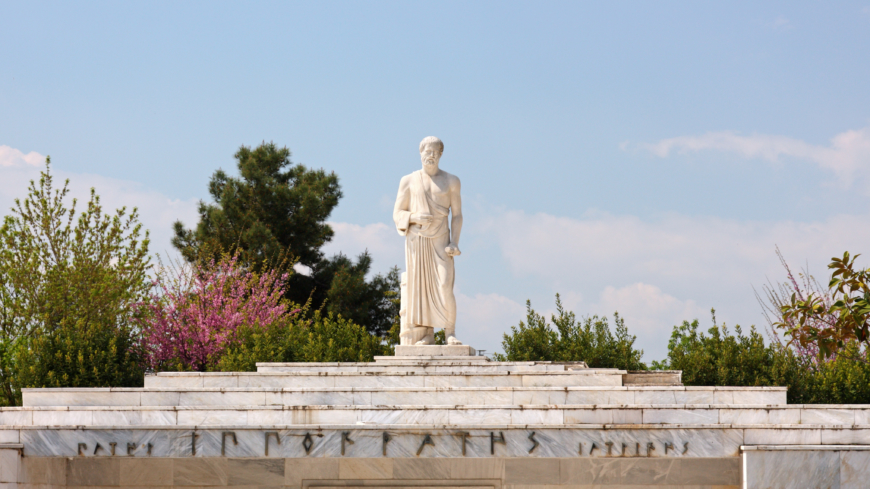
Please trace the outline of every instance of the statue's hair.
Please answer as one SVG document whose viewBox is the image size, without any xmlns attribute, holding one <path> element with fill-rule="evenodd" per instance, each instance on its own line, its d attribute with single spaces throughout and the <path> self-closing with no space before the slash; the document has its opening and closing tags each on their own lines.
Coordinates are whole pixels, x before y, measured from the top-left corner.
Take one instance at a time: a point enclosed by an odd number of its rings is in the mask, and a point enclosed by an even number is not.
<svg viewBox="0 0 870 489">
<path fill-rule="evenodd" d="M 424 147 L 428 144 L 433 144 L 439 147 L 439 152 L 443 153 L 444 149 L 444 145 L 442 141 L 438 138 L 434 136 L 428 136 L 423 139 L 420 143 L 419 150 L 422 153 Z"/>
</svg>

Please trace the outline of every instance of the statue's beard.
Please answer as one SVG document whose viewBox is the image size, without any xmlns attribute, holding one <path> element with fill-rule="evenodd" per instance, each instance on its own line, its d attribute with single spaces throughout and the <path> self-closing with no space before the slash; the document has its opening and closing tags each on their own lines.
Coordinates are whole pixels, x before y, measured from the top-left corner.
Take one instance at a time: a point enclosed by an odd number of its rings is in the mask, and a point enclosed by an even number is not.
<svg viewBox="0 0 870 489">
<path fill-rule="evenodd" d="M 428 159 L 424 160 L 423 164 L 427 166 L 433 166 L 437 165 L 437 163 L 435 159 Z"/>
</svg>

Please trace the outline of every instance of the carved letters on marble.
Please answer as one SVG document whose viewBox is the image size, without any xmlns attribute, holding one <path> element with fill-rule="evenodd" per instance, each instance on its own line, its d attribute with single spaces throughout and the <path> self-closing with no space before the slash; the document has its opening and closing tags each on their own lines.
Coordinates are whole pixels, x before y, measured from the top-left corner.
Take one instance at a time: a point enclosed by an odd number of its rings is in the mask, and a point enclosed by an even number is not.
<svg viewBox="0 0 870 489">
<path fill-rule="evenodd" d="M 621 452 L 613 447 L 618 445 L 612 441 L 607 441 L 600 445 L 596 442 L 590 442 L 588 451 L 584 451 L 584 442 L 579 442 L 578 455 L 593 456 L 596 449 L 605 456 L 640 457 L 651 457 L 657 448 L 655 443 L 647 442 L 643 451 L 641 442 L 636 442 L 632 452 L 629 444 L 621 443 Z M 684 442 L 681 449 L 673 442 L 665 440 L 662 444 L 664 455 L 674 452 L 679 455 L 684 455 L 688 452 L 689 442 Z M 504 432 L 490 432 L 490 454 L 495 456 L 495 443 L 507 444 Z M 229 436 L 235 446 L 240 444 L 234 431 L 221 432 L 221 456 L 226 456 L 226 441 Z M 350 431 L 342 431 L 340 439 L 340 453 L 344 457 L 349 446 L 357 443 L 350 438 Z M 467 446 L 473 436 L 468 432 L 462 431 L 448 436 L 458 436 L 461 441 L 461 456 L 467 456 Z M 266 431 L 264 435 L 264 446 L 265 456 L 269 455 L 270 438 L 274 437 L 276 444 L 282 444 L 278 431 Z M 96 456 L 101 450 L 111 456 L 116 455 L 117 442 L 111 441 L 108 450 L 98 442 L 94 445 L 93 455 Z M 425 433 L 415 455 L 420 456 L 426 446 L 436 447 L 432 434 Z M 314 444 L 314 440 L 311 433 L 305 433 L 301 442 L 306 454 L 310 454 Z M 536 438 L 536 432 L 532 431 L 528 436 L 533 445 L 527 450 L 530 455 L 542 444 Z M 394 437 L 385 431 L 382 435 L 382 454 L 387 457 L 387 445 Z M 191 456 L 196 456 L 196 440 L 201 436 L 194 431 L 191 435 Z M 88 444 L 83 442 L 77 444 L 77 455 L 87 456 Z M 126 445 L 126 455 L 133 456 L 138 444 L 129 442 Z M 142 444 L 147 448 L 147 454 L 152 455 L 153 443 Z M 314 436 L 324 436 L 319 433 Z"/>
<path fill-rule="evenodd" d="M 266 432 L 265 435 L 265 455 L 268 456 L 269 454 L 269 440 L 271 436 L 274 436 L 276 443 L 280 445 L 280 438 L 278 432 Z"/>
</svg>

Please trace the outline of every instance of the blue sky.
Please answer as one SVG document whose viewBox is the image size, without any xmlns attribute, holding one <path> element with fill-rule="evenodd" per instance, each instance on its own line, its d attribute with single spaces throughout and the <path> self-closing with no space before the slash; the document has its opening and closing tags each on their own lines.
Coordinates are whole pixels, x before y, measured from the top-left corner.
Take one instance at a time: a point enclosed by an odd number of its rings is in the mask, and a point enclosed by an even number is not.
<svg viewBox="0 0 870 489">
<path fill-rule="evenodd" d="M 540 311 L 552 311 L 555 292 L 579 315 L 609 315 L 618 309 L 649 359 L 663 358 L 672 325 L 696 317 L 708 326 L 711 306 L 727 324 L 764 324 L 752 287 L 784 277 L 774 252 L 777 244 L 791 263 L 824 277 L 827 259 L 844 251 L 870 252 L 870 1 L 856 2 L 289 2 L 0 2 L 0 206 L 8 209 L 38 171 L 42 155 L 51 155 L 56 172 L 70 179 L 78 196 L 94 185 L 109 206 L 138 206 L 154 239 L 153 250 L 166 254 L 173 220 L 195 223 L 195 206 L 215 169 L 233 170 L 235 149 L 265 140 L 289 147 L 296 162 L 337 172 L 346 195 L 331 218 L 338 235 L 327 251 L 354 254 L 369 248 L 379 272 L 403 262 L 402 239 L 392 228 L 390 214 L 399 178 L 418 167 L 417 143 L 426 135 L 438 135 L 446 144 L 442 167 L 462 178 L 466 219 L 457 262 L 458 336 L 481 349 L 499 350 L 500 334 L 523 317 L 526 298 Z"/>
</svg>

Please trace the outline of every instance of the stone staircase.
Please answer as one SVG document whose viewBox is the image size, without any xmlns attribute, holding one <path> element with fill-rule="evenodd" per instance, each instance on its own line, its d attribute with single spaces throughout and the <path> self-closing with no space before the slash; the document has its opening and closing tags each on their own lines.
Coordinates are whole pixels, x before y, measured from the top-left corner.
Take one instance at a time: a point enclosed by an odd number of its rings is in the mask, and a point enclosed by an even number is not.
<svg viewBox="0 0 870 489">
<path fill-rule="evenodd" d="M 23 389 L 23 406 L 0 408 L 0 482 L 36 489 L 75 487 L 139 486 L 145 474 L 168 474 L 160 486 L 236 486 L 247 489 L 282 486 L 293 489 L 354 486 L 379 487 L 375 480 L 394 480 L 383 488 L 444 486 L 435 480 L 451 480 L 464 487 L 477 480 L 486 489 L 566 489 L 609 480 L 602 487 L 660 487 L 663 480 L 679 488 L 735 487 L 742 479 L 740 456 L 751 474 L 765 469 L 771 458 L 786 457 L 789 471 L 818 466 L 799 457 L 804 453 L 835 454 L 842 465 L 862 449 L 861 463 L 870 463 L 870 406 L 788 405 L 785 387 L 688 387 L 681 384 L 680 372 L 639 372 L 588 368 L 584 363 L 526 362 L 492 362 L 481 356 L 379 357 L 372 363 L 258 363 L 256 372 L 226 373 L 168 372 L 145 376 L 145 388 Z M 473 467 L 489 467 L 486 477 L 471 476 Z M 246 471 L 245 483 L 233 484 L 233 475 Z M 261 471 L 270 466 L 278 479 Z M 213 476 L 226 470 L 226 481 Z"/>
</svg>

